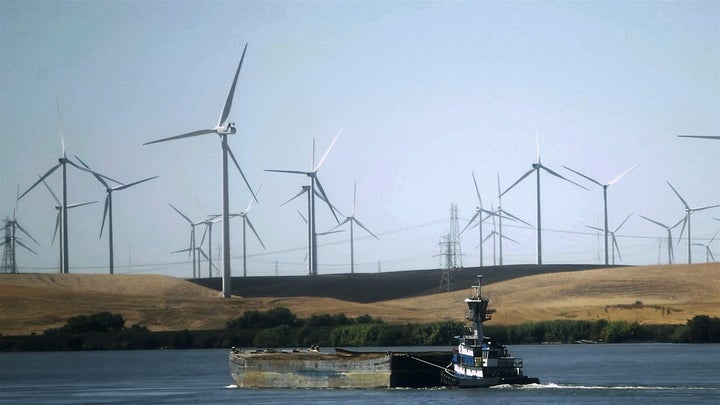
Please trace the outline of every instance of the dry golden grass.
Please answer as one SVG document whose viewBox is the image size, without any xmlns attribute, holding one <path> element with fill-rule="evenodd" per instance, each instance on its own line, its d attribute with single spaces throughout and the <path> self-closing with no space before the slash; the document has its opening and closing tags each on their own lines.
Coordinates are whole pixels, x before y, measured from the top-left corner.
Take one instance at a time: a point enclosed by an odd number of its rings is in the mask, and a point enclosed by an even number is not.
<svg viewBox="0 0 720 405">
<path fill-rule="evenodd" d="M 106 311 L 122 314 L 128 326 L 134 324 L 146 326 L 152 330 L 213 329 L 223 328 L 228 320 L 241 315 L 246 310 L 264 310 L 279 306 L 287 307 L 300 317 L 324 313 L 344 313 L 350 317 L 366 314 L 392 322 L 430 322 L 447 319 L 461 321 L 465 308 L 461 301 L 469 295 L 470 287 L 461 291 L 366 304 L 361 304 L 330 298 L 308 297 L 274 298 L 242 298 L 220 299 L 218 292 L 181 279 L 166 276 L 144 275 L 5 274 L 0 276 L 0 333 L 7 335 L 24 335 L 64 325 L 69 317 Z M 720 263 L 709 264 L 631 267 L 545 274 L 519 278 L 485 286 L 482 292 L 491 299 L 491 307 L 498 310 L 490 324 L 514 324 L 536 320 L 567 319 L 586 319 L 629 320 L 644 323 L 681 324 L 696 315 L 720 316 Z"/>
</svg>

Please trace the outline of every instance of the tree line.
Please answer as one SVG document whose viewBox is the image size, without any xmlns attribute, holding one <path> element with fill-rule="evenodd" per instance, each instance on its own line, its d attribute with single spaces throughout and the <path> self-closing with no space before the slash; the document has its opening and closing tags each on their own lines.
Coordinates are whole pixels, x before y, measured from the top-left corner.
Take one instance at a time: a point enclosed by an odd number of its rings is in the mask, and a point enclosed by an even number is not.
<svg viewBox="0 0 720 405">
<path fill-rule="evenodd" d="M 64 326 L 47 330 L 40 335 L 22 336 L 0 336 L 0 351 L 85 350 L 172 349 L 250 347 L 369 346 L 450 346 L 456 344 L 456 337 L 466 332 L 466 324 L 454 320 L 423 324 L 390 324 L 368 315 L 351 318 L 342 313 L 315 315 L 300 319 L 287 308 L 279 307 L 264 311 L 247 311 L 241 316 L 228 321 L 224 329 L 215 330 L 155 332 L 136 324 L 126 327 L 122 315 L 103 312 L 91 315 L 82 315 L 70 318 Z M 504 344 L 570 343 L 585 342 L 619 343 L 624 342 L 711 343 L 720 343 L 720 318 L 699 314 L 683 325 L 648 325 L 625 321 L 606 321 L 562 320 L 531 322 L 518 325 L 485 325 L 485 334 Z"/>
</svg>

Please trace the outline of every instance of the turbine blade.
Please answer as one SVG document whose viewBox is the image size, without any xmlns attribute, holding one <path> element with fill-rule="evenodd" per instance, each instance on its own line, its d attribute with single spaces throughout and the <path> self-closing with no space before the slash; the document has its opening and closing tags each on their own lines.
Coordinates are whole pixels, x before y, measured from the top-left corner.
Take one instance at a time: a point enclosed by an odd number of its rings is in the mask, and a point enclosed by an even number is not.
<svg viewBox="0 0 720 405">
<path fill-rule="evenodd" d="M 327 234 L 341 233 L 346 231 L 344 230 L 334 230 L 324 232 L 320 233 L 317 233 L 318 236 L 329 235 Z"/>
<path fill-rule="evenodd" d="M 258 240 L 264 249 L 266 249 L 265 245 L 264 244 L 258 234 L 249 218 L 249 217 L 246 216 L 245 218 L 250 228 L 255 235 Z"/>
<path fill-rule="evenodd" d="M 687 222 L 688 216 L 686 215 L 682 220 L 682 224 L 681 232 L 678 237 L 678 245 L 680 244 L 685 227 Z"/>
<path fill-rule="evenodd" d="M 608 185 L 612 185 L 617 182 L 623 177 L 636 168 L 642 164 L 642 162 L 639 163 L 622 173 L 615 178 L 608 182 Z"/>
<path fill-rule="evenodd" d="M 180 135 L 164 138 L 144 143 L 143 145 L 148 145 L 168 141 L 185 138 L 208 134 L 215 134 L 217 131 L 210 129 L 203 129 L 205 130 L 200 130 L 182 134 Z"/>
<path fill-rule="evenodd" d="M 102 184 L 107 188 L 111 188 L 109 186 L 102 177 L 99 176 L 94 174 L 94 177 Z M 87 164 L 76 155 L 73 156 L 86 168 L 89 169 L 91 169 Z"/>
<path fill-rule="evenodd" d="M 478 197 L 479 206 L 482 210 L 482 200 L 480 195 L 479 190 L 474 173 L 475 172 L 471 172 L 472 175 L 475 188 L 477 197 Z"/>
<path fill-rule="evenodd" d="M 614 234 L 612 234 L 612 239 L 613 247 L 615 248 L 619 258 L 621 262 L 623 261 L 617 241 L 617 240 Z"/>
<path fill-rule="evenodd" d="M 352 217 L 347 217 L 347 218 L 329 230 L 330 231 L 332 231 L 338 228 L 352 220 Z"/>
<path fill-rule="evenodd" d="M 204 228 L 203 233 L 201 239 L 200 246 L 202 246 L 204 242 L 205 238 L 207 235 L 207 233 L 209 228 L 206 224 L 205 230 Z"/>
<path fill-rule="evenodd" d="M 340 222 L 335 212 L 336 210 L 329 201 L 329 200 L 318 178 L 316 176 L 315 181 L 318 187 L 318 189 L 321 194 L 323 199 L 327 204 L 336 220 L 337 224 L 338 223 Z"/>
<path fill-rule="evenodd" d="M 511 219 L 522 222 L 528 226 L 532 226 L 531 224 L 508 212 L 504 210 L 501 210 L 501 213 L 505 215 Z"/>
<path fill-rule="evenodd" d="M 522 176 L 514 183 L 500 195 L 500 197 L 505 194 L 516 185 L 526 178 L 527 177 L 534 171 L 535 171 L 535 167 L 527 172 Z"/>
<path fill-rule="evenodd" d="M 103 214 L 103 218 L 101 224 L 100 237 L 102 237 L 105 222 L 109 207 L 111 197 L 111 193 L 109 192 L 108 191 L 105 201 Z"/>
<path fill-rule="evenodd" d="M 45 179 L 41 179 L 42 183 L 44 184 L 47 189 L 51 194 L 58 205 L 62 204 L 56 195 L 49 186 L 44 180 Z M 38 177 L 40 177 L 39 175 Z"/>
<path fill-rule="evenodd" d="M 239 75 L 244 59 L 247 48 L 247 43 L 246 43 L 239 63 L 236 72 L 230 89 L 222 112 L 218 122 L 218 127 L 223 126 L 230 112 L 235 91 L 236 85 Z"/>
<path fill-rule="evenodd" d="M 718 207 L 720 207 L 720 204 L 715 205 L 707 206 L 706 206 L 698 208 L 692 208 L 691 211 L 696 212 L 694 211 L 699 211 L 708 209 Z"/>
<path fill-rule="evenodd" d="M 336 135 L 332 142 L 321 159 L 317 166 L 315 167 L 313 171 L 317 172 L 324 162 L 335 143 L 342 132 L 342 128 Z"/>
<path fill-rule="evenodd" d="M 39 255 L 35 251 L 24 244 L 19 240 L 16 237 L 15 242 L 16 243 L 21 246 L 28 250 L 36 255 Z"/>
<path fill-rule="evenodd" d="M 473 222 L 479 215 L 481 213 L 478 211 L 477 210 L 474 216 L 473 216 L 460 233 L 460 234 L 464 233 L 464 232 Z"/>
<path fill-rule="evenodd" d="M 187 221 L 192 225 L 193 225 L 193 222 L 184 214 L 172 205 L 173 204 L 168 203 L 168 205 L 180 215 Z"/>
<path fill-rule="evenodd" d="M 688 204 L 687 203 L 672 185 L 669 181 L 666 181 L 669 186 L 682 202 L 684 204 L 685 208 L 689 210 L 690 208 Z"/>
<path fill-rule="evenodd" d="M 133 186 L 159 177 L 160 176 L 155 176 L 147 178 L 138 181 L 120 186 L 114 188 L 112 189 L 116 191 L 118 190 L 122 190 Z"/>
<path fill-rule="evenodd" d="M 187 248 L 185 249 L 169 252 L 172 254 L 178 253 L 187 252 L 191 250 L 191 248 Z"/>
<path fill-rule="evenodd" d="M 303 194 L 308 191 L 308 189 L 302 188 L 300 192 L 299 192 L 291 198 L 280 205 L 281 206 L 283 206 L 295 199 Z"/>
<path fill-rule="evenodd" d="M 299 210 L 296 210 L 299 215 L 307 225 L 308 221 Z"/>
<path fill-rule="evenodd" d="M 80 166 L 68 159 L 65 159 L 66 162 L 76 168 L 94 175 L 95 176 L 99 176 L 105 179 L 111 180 L 112 181 L 118 184 L 124 184 L 120 182 L 107 176 L 101 174 L 94 171 Z"/>
<path fill-rule="evenodd" d="M 586 190 L 588 190 L 587 188 L 581 185 L 566 178 L 552 170 L 543 165 L 538 166 L 550 174 L 557 177 L 562 179 L 575 185 Z"/>
<path fill-rule="evenodd" d="M 286 170 L 267 169 L 263 171 L 269 172 L 286 173 L 297 174 L 308 175 L 308 172 L 301 171 L 287 170 Z"/>
<path fill-rule="evenodd" d="M 355 215 L 356 201 L 356 187 L 357 183 L 355 181 L 354 183 L 353 198 L 353 202 L 352 207 L 351 216 L 354 216 Z"/>
<path fill-rule="evenodd" d="M 720 136 L 704 136 L 686 135 L 678 135 L 678 137 L 691 138 L 705 139 L 709 139 L 720 140 Z"/>
<path fill-rule="evenodd" d="M 91 201 L 93 202 L 78 203 L 74 204 L 70 204 L 66 207 L 69 209 L 75 208 L 87 205 L 89 205 L 97 203 L 97 201 Z"/>
<path fill-rule="evenodd" d="M 500 179 L 499 172 L 497 174 L 497 185 L 498 195 L 498 199 L 500 199 L 501 193 Z"/>
<path fill-rule="evenodd" d="M 21 232 L 22 232 L 32 240 L 38 245 L 40 244 L 21 226 L 19 222 L 15 221 L 15 224 Z"/>
<path fill-rule="evenodd" d="M 240 174 L 246 185 L 250 191 L 255 201 L 258 201 L 256 196 L 253 190 L 238 163 L 230 147 L 225 143 L 222 145 L 226 146 L 228 152 Z"/>
<path fill-rule="evenodd" d="M 31 186 L 21 195 L 17 198 L 18 201 L 31 190 L 41 182 L 47 177 L 54 172 L 57 168 L 61 166 L 61 163 L 58 163 L 58 164 L 54 166 L 49 170 L 42 176 Z"/>
<path fill-rule="evenodd" d="M 251 199 L 246 210 L 245 209 L 245 214 L 247 214 L 250 210 L 255 199 Z M 256 196 L 259 192 L 262 186 L 262 183 L 260 183 L 260 184 L 255 191 L 255 194 Z"/>
<path fill-rule="evenodd" d="M 617 227 L 614 231 L 615 232 L 617 232 L 626 222 L 631 216 L 633 213 L 631 212 Z"/>
<path fill-rule="evenodd" d="M 715 239 L 720 231 L 720 229 L 717 230 L 711 239 L 708 243 L 707 245 L 709 246 Z"/>
<path fill-rule="evenodd" d="M 664 228 L 668 229 L 669 227 L 666 225 L 659 222 L 646 217 L 641 215 L 638 215 L 642 218 L 648 221 L 656 224 Z"/>
<path fill-rule="evenodd" d="M 357 219 L 353 217 L 352 220 L 353 221 L 359 226 L 363 229 L 367 231 L 368 233 L 374 237 L 379 240 L 379 238 L 366 227 L 358 220 Z"/>
<path fill-rule="evenodd" d="M 58 116 L 59 130 L 62 151 L 63 157 L 66 156 L 66 150 L 65 143 L 63 126 L 58 97 L 56 95 L 56 104 Z"/>
<path fill-rule="evenodd" d="M 61 214 L 59 210 L 58 211 L 56 218 L 56 222 L 52 240 L 51 242 L 51 246 L 54 245 L 54 241 L 56 237 L 60 222 L 61 216 Z"/>
<path fill-rule="evenodd" d="M 583 174 L 566 166 L 563 165 L 562 167 L 584 178 L 602 187 L 603 185 L 594 179 L 590 178 L 590 177 Z"/>
<path fill-rule="evenodd" d="M 596 227 L 592 226 L 588 226 L 586 225 L 587 228 L 593 229 L 599 231 L 604 232 L 604 229 L 603 229 Z"/>
<path fill-rule="evenodd" d="M 517 244 L 518 244 L 520 243 L 511 238 L 504 235 L 500 235 L 502 239 L 506 239 L 511 241 Z"/>
</svg>

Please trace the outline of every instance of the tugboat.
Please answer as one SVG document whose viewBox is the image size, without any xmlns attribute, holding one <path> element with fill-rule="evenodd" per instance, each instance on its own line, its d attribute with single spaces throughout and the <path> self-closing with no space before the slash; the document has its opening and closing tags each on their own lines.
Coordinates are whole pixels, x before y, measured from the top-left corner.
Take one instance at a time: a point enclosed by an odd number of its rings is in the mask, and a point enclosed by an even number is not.
<svg viewBox="0 0 720 405">
<path fill-rule="evenodd" d="M 469 330 L 469 334 L 456 337 L 459 341 L 458 345 L 453 351 L 452 361 L 441 373 L 441 378 L 443 385 L 456 388 L 480 388 L 508 384 L 512 385 L 539 384 L 539 379 L 525 376 L 522 371 L 523 363 L 521 358 L 512 357 L 505 346 L 494 341 L 483 334 L 483 323 L 491 319 L 492 310 L 488 310 L 489 299 L 481 297 L 481 288 L 482 276 L 478 276 L 478 283 L 473 287 L 473 296 L 464 300 L 468 305 L 466 318 L 473 322 Z"/>
</svg>

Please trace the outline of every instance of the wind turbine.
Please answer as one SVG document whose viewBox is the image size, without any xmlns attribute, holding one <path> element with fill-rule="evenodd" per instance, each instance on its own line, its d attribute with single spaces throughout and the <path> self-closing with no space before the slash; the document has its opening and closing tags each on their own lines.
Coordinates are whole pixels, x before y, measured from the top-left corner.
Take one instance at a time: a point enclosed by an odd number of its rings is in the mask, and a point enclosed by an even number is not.
<svg viewBox="0 0 720 405">
<path fill-rule="evenodd" d="M 347 223 L 350 223 L 350 243 L 351 265 L 351 274 L 354 274 L 354 229 L 353 225 L 356 224 L 366 231 L 375 238 L 379 240 L 379 238 L 374 234 L 358 220 L 355 218 L 356 196 L 356 183 L 354 183 L 353 202 L 351 215 L 349 216 L 343 221 L 333 228 L 332 227 L 331 231 Z"/>
<path fill-rule="evenodd" d="M 478 205 L 476 208 L 476 213 L 470 220 L 460 233 L 461 234 L 477 219 L 478 221 L 476 225 L 479 229 L 479 241 L 480 239 L 479 249 L 480 267 L 484 266 L 483 265 L 483 229 L 482 225 L 485 219 L 489 218 L 488 217 L 497 215 L 495 212 L 486 210 L 483 207 L 482 201 L 474 174 L 474 172 L 471 172 L 478 200 Z M 482 216 L 483 213 L 488 215 L 484 219 Z"/>
<path fill-rule="evenodd" d="M 627 220 L 631 217 L 632 213 L 630 213 L 613 231 L 609 231 L 612 239 L 613 250 L 612 257 L 612 264 L 615 265 L 615 253 L 617 250 L 618 257 L 622 262 L 622 259 L 616 237 L 615 233 L 625 224 Z M 591 226 L 586 226 L 589 228 L 594 229 L 599 231 L 603 231 L 603 229 L 597 227 Z"/>
<path fill-rule="evenodd" d="M 681 223 L 685 221 L 685 217 L 682 218 L 674 224 L 670 226 L 664 224 L 644 216 L 640 215 L 640 217 L 648 221 L 658 225 L 664 228 L 667 232 L 668 254 L 668 264 L 673 264 L 674 260 L 674 254 L 672 246 L 672 229 Z"/>
<path fill-rule="evenodd" d="M 500 195 L 500 197 L 505 194 L 527 177 L 535 171 L 536 177 L 536 186 L 537 190 L 536 197 L 537 227 L 536 231 L 537 247 L 537 264 L 542 265 L 542 245 L 541 210 L 540 187 L 540 175 L 541 169 L 552 175 L 575 185 L 586 190 L 588 189 L 568 179 L 548 168 L 541 163 L 540 155 L 539 140 L 536 133 L 537 162 L 532 164 L 532 168 L 523 175 L 514 183 Z"/>
<path fill-rule="evenodd" d="M 208 254 L 204 256 L 208 259 L 208 277 L 212 277 L 212 267 L 218 268 L 212 263 L 212 230 L 214 223 L 222 221 L 222 215 L 212 215 L 209 217 L 211 218 L 196 224 L 205 224 L 205 229 L 201 238 L 200 246 L 201 248 L 207 235 L 208 237 Z M 198 257 L 198 277 L 200 277 L 201 273 L 199 261 Z"/>
<path fill-rule="evenodd" d="M 687 225 L 688 235 L 688 264 L 692 264 L 691 255 L 691 224 L 690 217 L 692 213 L 712 208 L 719 207 L 720 204 L 695 208 L 691 208 L 687 203 L 672 185 L 668 180 L 667 183 L 681 201 L 685 207 L 685 216 L 678 243 L 679 243 L 685 228 L 685 225 Z"/>
<path fill-rule="evenodd" d="M 77 165 L 66 157 L 62 120 L 60 114 L 59 102 L 56 100 L 58 113 L 59 129 L 62 151 L 62 156 L 58 159 L 58 163 L 50 169 L 37 181 L 26 190 L 18 199 L 19 200 L 51 174 L 60 167 L 62 167 L 62 188 L 61 219 L 62 226 L 61 237 L 61 273 L 69 273 L 68 225 L 67 220 L 67 210 L 69 207 L 67 203 L 67 166 L 68 164 L 80 170 L 120 184 L 120 183 L 108 177 Z"/>
<path fill-rule="evenodd" d="M 190 242 L 190 246 L 188 249 L 176 251 L 170 253 L 177 253 L 187 251 L 192 254 L 193 268 L 193 278 L 198 277 L 199 277 L 199 265 L 196 273 L 196 259 L 195 228 L 196 226 L 204 223 L 204 221 L 194 222 L 188 217 L 183 213 L 171 204 L 167 204 L 175 211 L 189 223 L 191 228 Z"/>
<path fill-rule="evenodd" d="M 330 203 L 328 198 L 317 176 L 317 173 L 327 157 L 342 131 L 341 129 L 335 137 L 318 164 L 314 167 L 314 150 L 315 143 L 313 139 L 313 168 L 309 172 L 292 170 L 277 170 L 273 169 L 264 171 L 273 172 L 295 174 L 305 175 L 310 178 L 309 198 L 309 240 L 310 250 L 309 271 L 310 275 L 317 275 L 317 238 L 315 216 L 315 196 L 318 191 L 322 200 L 326 202 L 338 224 L 340 222 L 335 212 L 334 208 Z M 292 198 L 302 195 L 302 192 Z"/>
<path fill-rule="evenodd" d="M 608 216 L 607 193 L 608 187 L 616 183 L 623 177 L 640 165 L 642 163 L 639 163 L 627 170 L 605 184 L 603 184 L 592 178 L 566 166 L 562 166 L 566 169 L 594 183 L 603 188 L 603 196 L 604 218 L 604 237 L 605 259 L 605 265 L 609 265 L 609 251 L 608 236 L 609 232 L 608 227 Z"/>
<path fill-rule="evenodd" d="M 710 247 L 711 244 L 714 240 L 720 231 L 720 228 L 713 236 L 707 244 L 702 244 L 696 243 L 693 245 L 701 246 L 705 247 L 706 253 L 706 262 L 709 263 L 711 258 L 712 259 L 714 263 L 715 259 Z"/>
<path fill-rule="evenodd" d="M 498 215 L 498 229 L 500 237 L 498 246 L 499 254 L 499 265 L 502 266 L 503 264 L 503 233 L 502 222 L 503 216 L 508 217 L 513 220 L 521 222 L 532 228 L 532 225 L 512 214 L 506 211 L 502 207 L 502 196 L 500 182 L 500 177 L 498 172 L 497 174 L 498 205 L 497 213 Z M 517 242 L 509 238 L 506 238 L 517 244 Z"/>
<path fill-rule="evenodd" d="M 115 191 L 120 191 L 141 183 L 157 178 L 158 176 L 149 177 L 129 184 L 123 184 L 113 187 L 112 187 L 101 177 L 95 174 L 95 178 L 106 188 L 106 196 L 102 224 L 101 223 L 100 238 L 102 235 L 106 218 L 108 219 L 109 260 L 109 274 L 114 274 L 114 264 L 113 241 L 113 226 L 112 203 L 112 193 Z M 75 156 L 75 157 L 85 168 L 90 169 L 90 167 L 83 161 L 79 157 Z"/>
<path fill-rule="evenodd" d="M 231 86 L 217 125 L 211 129 L 204 129 L 145 143 L 144 145 L 209 134 L 217 134 L 221 138 L 222 152 L 222 207 L 223 229 L 223 274 L 222 283 L 223 297 L 227 298 L 231 297 L 230 235 L 229 224 L 229 195 L 228 172 L 228 154 L 229 154 L 247 186 L 255 199 L 257 200 L 248 182 L 227 142 L 227 135 L 236 133 L 236 128 L 234 123 L 225 123 L 228 117 L 230 112 L 238 78 L 247 48 L 247 43 L 246 43 Z"/>
<path fill-rule="evenodd" d="M 46 182 L 42 180 L 43 184 L 50 193 L 55 201 L 57 205 L 54 207 L 57 212 L 56 220 L 52 239 L 51 244 L 52 246 L 56 237 L 59 226 L 61 222 L 62 205 L 56 194 L 52 190 Z M 71 204 L 67 206 L 67 209 L 75 208 L 87 205 L 95 204 L 97 201 L 90 202 Z M 62 244 L 59 245 L 60 250 L 59 255 L 61 263 L 63 255 Z"/>
<path fill-rule="evenodd" d="M 493 223 L 493 229 L 481 242 L 481 244 L 488 240 L 491 236 L 493 239 L 493 265 L 497 265 L 496 256 L 496 246 L 499 245 L 500 247 L 500 265 L 502 265 L 502 248 L 501 250 L 502 242 L 502 238 L 507 239 L 517 244 L 518 242 L 496 231 L 496 221 L 495 216 L 498 216 L 498 222 L 501 223 L 503 217 L 499 214 L 501 210 L 495 211 L 491 203 L 491 211 L 497 214 L 492 217 Z"/>
</svg>

